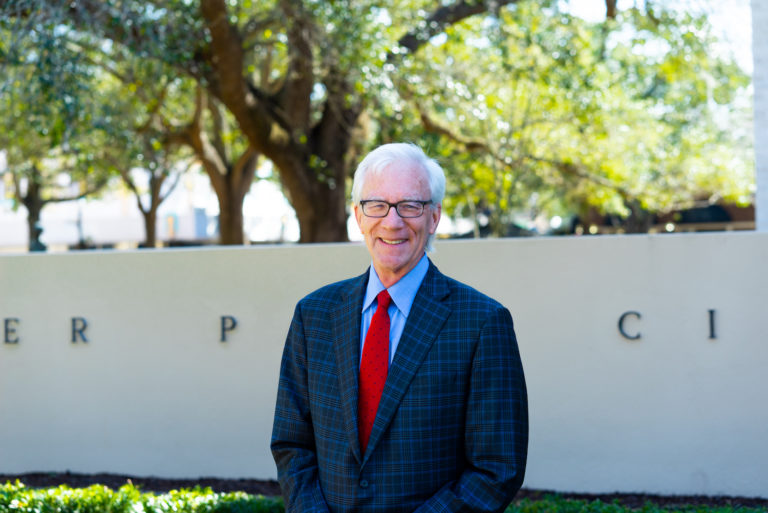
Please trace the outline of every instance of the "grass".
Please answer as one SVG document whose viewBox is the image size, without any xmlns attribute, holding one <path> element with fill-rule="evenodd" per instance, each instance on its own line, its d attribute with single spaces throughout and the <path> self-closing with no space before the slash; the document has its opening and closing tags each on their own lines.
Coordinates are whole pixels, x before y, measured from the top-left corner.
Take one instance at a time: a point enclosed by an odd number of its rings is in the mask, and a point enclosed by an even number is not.
<svg viewBox="0 0 768 513">
<path fill-rule="evenodd" d="M 73 488 L 63 485 L 57 487 L 37 489 L 27 487 L 22 482 L 0 484 L 0 513 L 284 513 L 282 498 L 267 497 L 240 492 L 216 493 L 208 488 L 181 489 L 159 494 L 144 492 L 129 483 L 115 490 L 102 485 L 94 485 L 83 488 Z M 632 509 L 617 503 L 605 503 L 598 500 L 589 501 L 569 499 L 553 495 L 538 499 L 521 499 L 509 507 L 506 513 L 766 513 L 764 508 L 692 506 L 678 506 L 667 508 L 649 503 L 640 508 Z"/>
</svg>

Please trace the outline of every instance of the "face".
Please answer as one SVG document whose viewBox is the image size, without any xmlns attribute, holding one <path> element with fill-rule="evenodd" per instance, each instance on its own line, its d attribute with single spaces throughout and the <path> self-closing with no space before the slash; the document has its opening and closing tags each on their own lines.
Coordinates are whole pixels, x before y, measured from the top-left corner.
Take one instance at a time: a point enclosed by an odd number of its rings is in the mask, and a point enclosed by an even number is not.
<svg viewBox="0 0 768 513">
<path fill-rule="evenodd" d="M 441 205 L 426 205 L 422 216 L 415 218 L 401 218 L 393 206 L 384 218 L 372 218 L 364 215 L 358 203 L 354 208 L 356 218 L 373 261 L 373 265 L 383 284 L 388 287 L 395 283 L 416 265 L 424 253 L 429 236 L 435 232 L 441 215 Z M 405 200 L 431 200 L 426 172 L 415 164 L 393 162 L 377 174 L 369 174 L 363 182 L 361 200 L 380 200 L 395 203 Z"/>
</svg>

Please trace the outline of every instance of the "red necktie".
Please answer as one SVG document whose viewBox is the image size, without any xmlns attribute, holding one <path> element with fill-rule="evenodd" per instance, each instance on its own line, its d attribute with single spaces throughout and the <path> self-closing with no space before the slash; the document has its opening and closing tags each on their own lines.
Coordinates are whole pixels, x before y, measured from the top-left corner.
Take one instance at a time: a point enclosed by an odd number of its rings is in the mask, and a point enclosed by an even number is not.
<svg viewBox="0 0 768 513">
<path fill-rule="evenodd" d="M 390 297 L 386 289 L 377 295 L 377 307 L 366 335 L 360 369 L 359 384 L 359 403 L 358 407 L 359 423 L 359 434 L 361 449 L 365 452 L 376 414 L 386 379 L 389 362 L 389 342 L 390 320 L 388 312 Z"/>
</svg>

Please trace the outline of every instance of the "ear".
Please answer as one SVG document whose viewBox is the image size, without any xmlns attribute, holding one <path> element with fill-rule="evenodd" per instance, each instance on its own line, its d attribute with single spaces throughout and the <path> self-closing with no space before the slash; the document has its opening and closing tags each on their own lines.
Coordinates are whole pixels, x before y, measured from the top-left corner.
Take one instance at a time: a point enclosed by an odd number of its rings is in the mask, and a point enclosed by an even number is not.
<svg viewBox="0 0 768 513">
<path fill-rule="evenodd" d="M 429 233 L 434 234 L 438 225 L 441 216 L 442 204 L 438 204 L 430 209 L 430 226 Z"/>
</svg>

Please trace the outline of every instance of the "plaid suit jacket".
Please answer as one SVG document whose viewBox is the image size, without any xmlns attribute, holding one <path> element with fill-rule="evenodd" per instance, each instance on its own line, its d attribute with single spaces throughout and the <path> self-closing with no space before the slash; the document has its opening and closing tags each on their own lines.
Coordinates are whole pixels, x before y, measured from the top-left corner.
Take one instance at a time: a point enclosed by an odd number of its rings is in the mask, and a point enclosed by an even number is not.
<svg viewBox="0 0 768 513">
<path fill-rule="evenodd" d="M 368 274 L 322 287 L 301 300 L 296 307 L 283 354 L 271 445 L 288 512 L 352 512 L 503 511 L 522 484 L 526 464 L 528 433 L 527 393 L 511 316 L 506 308 L 478 291 L 442 275 L 432 263 L 414 301 L 388 375 L 366 452 L 361 453 L 357 430 L 357 416 L 361 310 Z"/>
</svg>

